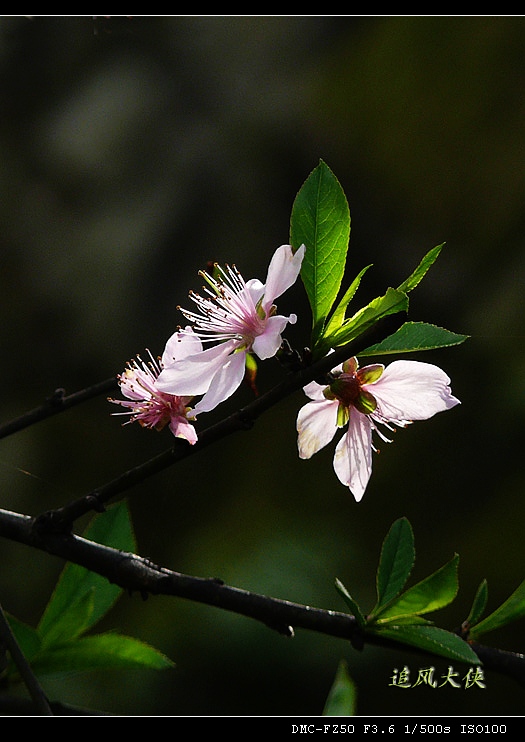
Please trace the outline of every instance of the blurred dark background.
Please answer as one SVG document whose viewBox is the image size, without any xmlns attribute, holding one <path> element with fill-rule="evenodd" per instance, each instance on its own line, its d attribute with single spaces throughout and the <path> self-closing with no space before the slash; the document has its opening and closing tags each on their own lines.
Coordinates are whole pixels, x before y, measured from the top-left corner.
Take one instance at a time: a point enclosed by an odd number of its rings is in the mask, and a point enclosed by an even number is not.
<svg viewBox="0 0 525 742">
<path fill-rule="evenodd" d="M 295 416 L 305 398 L 299 393 L 265 414 L 250 433 L 236 435 L 134 488 L 127 496 L 141 554 L 169 568 L 203 577 L 216 576 L 234 586 L 319 607 L 345 610 L 333 583 L 337 576 L 367 611 L 373 606 L 375 571 L 382 540 L 394 520 L 405 515 L 414 527 L 417 554 L 413 583 L 460 553 L 460 591 L 453 605 L 433 615 L 438 625 L 452 629 L 465 619 L 479 582 L 488 579 L 490 610 L 496 607 L 525 579 L 523 433 L 525 352 L 523 321 L 525 314 L 525 19 L 518 17 L 185 16 L 51 17 L 2 16 L 0 22 L 1 347 L 2 423 L 38 405 L 59 386 L 70 393 L 119 373 L 127 360 L 149 348 L 156 355 L 182 318 L 176 308 L 200 282 L 196 272 L 210 260 L 235 262 L 245 277 L 264 278 L 272 252 L 287 240 L 293 197 L 321 157 L 333 169 L 348 196 L 352 218 L 348 279 L 371 262 L 358 294 L 356 308 L 405 279 L 430 247 L 447 242 L 438 262 L 411 297 L 411 319 L 434 323 L 472 337 L 460 347 L 413 356 L 445 368 L 463 405 L 400 433 L 375 459 L 372 479 L 361 504 L 338 482 L 332 470 L 333 445 L 306 463 L 296 455 Z M 123 597 L 101 626 L 132 634 L 164 651 L 177 665 L 170 671 L 105 672 L 45 682 L 50 698 L 123 715 L 271 715 L 320 714 L 340 660 L 344 658 L 359 689 L 358 714 L 522 714 L 524 690 L 507 678 L 486 671 L 486 689 L 389 688 L 394 667 L 435 667 L 443 673 L 450 662 L 369 648 L 359 653 L 340 640 L 300 631 L 291 641 L 250 620 L 179 599 Z M 68 502 L 170 446 L 170 436 L 121 425 L 104 396 L 0 441 L 1 507 L 32 515 Z M 32 625 L 37 623 L 63 565 L 59 560 L 6 541 L 1 544 L 0 599 L 4 608 Z M 309 315 L 300 282 L 278 302 L 281 313 L 297 311 L 300 320 L 286 335 L 297 348 L 308 344 Z M 524 651 L 523 621 L 486 637 L 486 642 L 508 650 Z M 268 361 L 259 369 L 263 391 L 280 378 L 278 362 Z M 220 415 L 251 397 L 242 389 Z"/>
</svg>

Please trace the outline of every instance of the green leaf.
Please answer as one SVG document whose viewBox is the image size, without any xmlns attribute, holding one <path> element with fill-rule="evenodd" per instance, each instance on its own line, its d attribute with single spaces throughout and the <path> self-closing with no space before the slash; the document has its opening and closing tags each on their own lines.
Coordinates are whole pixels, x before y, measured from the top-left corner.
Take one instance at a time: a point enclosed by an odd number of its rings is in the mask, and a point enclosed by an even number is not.
<svg viewBox="0 0 525 742">
<path fill-rule="evenodd" d="M 359 355 L 366 356 L 392 354 L 435 349 L 457 345 L 465 341 L 469 336 L 455 333 L 434 325 L 421 322 L 405 322 L 397 331 L 381 342 L 365 349 Z"/>
<path fill-rule="evenodd" d="M 455 634 L 434 626 L 412 625 L 387 625 L 374 627 L 373 633 L 381 637 L 418 648 L 418 649 L 451 659 L 473 664 L 481 664 L 479 659 L 468 643 Z"/>
<path fill-rule="evenodd" d="M 328 335 L 336 331 L 341 326 L 345 319 L 346 311 L 347 307 L 357 290 L 364 274 L 371 266 L 371 264 L 362 269 L 348 288 L 343 297 L 334 311 L 328 323 L 325 328 L 325 334 Z"/>
<path fill-rule="evenodd" d="M 407 293 L 414 289 L 420 282 L 428 270 L 438 257 L 445 243 L 443 243 L 431 249 L 424 257 L 416 269 L 398 288 L 399 290 Z"/>
<path fill-rule="evenodd" d="M 525 617 L 525 580 L 500 607 L 480 622 L 470 628 L 470 637 L 477 637 L 488 632 L 499 628 L 515 620 Z"/>
<path fill-rule="evenodd" d="M 485 610 L 488 597 L 488 588 L 487 581 L 484 579 L 481 583 L 477 591 L 466 623 L 471 626 L 477 623 L 480 619 Z"/>
<path fill-rule="evenodd" d="M 414 539 L 411 526 L 407 518 L 399 518 L 391 527 L 383 543 L 376 577 L 377 597 L 377 603 L 370 615 L 374 616 L 397 596 L 403 588 L 412 570 L 415 559 Z"/>
<path fill-rule="evenodd" d="M 389 288 L 385 295 L 376 298 L 343 323 L 338 329 L 328 335 L 323 335 L 315 349 L 317 356 L 325 355 L 330 349 L 349 343 L 371 327 L 382 318 L 392 314 L 408 310 L 408 298 L 406 294 L 395 289 Z"/>
<path fill-rule="evenodd" d="M 344 273 L 350 233 L 350 212 L 346 197 L 336 177 L 327 165 L 321 160 L 319 164 L 311 173 L 297 194 L 292 208 L 290 227 L 290 242 L 295 251 L 303 244 L 307 247 L 302 265 L 301 275 L 309 300 L 312 312 L 312 348 L 321 333 L 327 316 L 338 294 Z"/>
<path fill-rule="evenodd" d="M 404 625 L 431 625 L 435 622 L 418 615 L 410 615 L 408 616 L 400 617 L 395 620 L 395 626 Z M 393 625 L 388 623 L 383 624 L 386 625 Z M 376 624 L 370 624 L 373 626 Z M 378 624 L 381 626 L 382 624 Z"/>
<path fill-rule="evenodd" d="M 360 609 L 358 605 L 354 600 L 349 593 L 346 588 L 340 580 L 336 578 L 335 585 L 337 590 L 343 598 L 350 609 L 358 624 L 362 628 L 366 626 L 366 620 Z"/>
<path fill-rule="evenodd" d="M 449 604 L 455 598 L 458 588 L 457 572 L 459 556 L 455 555 L 448 563 L 428 577 L 411 588 L 385 606 L 375 614 L 375 623 L 393 623 L 401 617 L 423 614 L 437 610 Z"/>
<path fill-rule="evenodd" d="M 156 649 L 134 638 L 115 633 L 107 633 L 82 637 L 74 641 L 55 645 L 35 657 L 32 663 L 33 670 L 38 676 L 82 672 L 95 669 L 124 668 L 135 666 L 141 666 L 156 670 L 166 669 L 173 666 L 173 662 Z"/>
<path fill-rule="evenodd" d="M 334 681 L 328 695 L 322 714 L 324 716 L 354 716 L 356 713 L 357 695 L 357 688 L 354 682 L 348 673 L 347 665 L 345 661 L 340 661 Z"/>
<path fill-rule="evenodd" d="M 70 638 L 92 626 L 111 608 L 122 592 L 120 587 L 109 582 L 106 578 L 73 563 L 67 563 L 62 573 L 38 626 L 38 630 L 43 639 L 51 632 L 57 637 L 64 637 L 69 633 Z M 84 538 L 128 552 L 136 551 L 135 541 L 126 503 L 122 502 L 95 517 L 84 534 Z M 87 605 L 81 601 L 91 592 L 93 596 L 93 605 L 88 621 L 85 614 L 81 614 L 81 608 Z"/>
</svg>

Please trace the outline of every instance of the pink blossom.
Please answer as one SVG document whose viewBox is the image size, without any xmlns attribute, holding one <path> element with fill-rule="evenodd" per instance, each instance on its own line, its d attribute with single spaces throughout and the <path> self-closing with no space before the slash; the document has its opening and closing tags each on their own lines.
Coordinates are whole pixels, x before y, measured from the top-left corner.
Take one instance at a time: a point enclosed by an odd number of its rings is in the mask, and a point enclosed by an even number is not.
<svg viewBox="0 0 525 742">
<path fill-rule="evenodd" d="M 203 343 L 218 341 L 215 345 L 180 359 L 167 357 L 157 383 L 157 388 L 168 393 L 180 395 L 204 395 L 195 408 L 197 413 L 211 410 L 234 393 L 243 380 L 247 353 L 253 353 L 262 360 L 275 356 L 282 342 L 281 335 L 287 324 L 296 322 L 296 315 L 292 314 L 288 316 L 277 315 L 274 300 L 285 292 L 296 280 L 299 274 L 305 250 L 304 244 L 294 253 L 290 245 L 283 245 L 276 250 L 270 262 L 265 285 L 257 279 L 245 281 L 235 266 L 215 266 L 217 277 L 213 277 L 204 272 L 199 273 L 209 286 L 203 290 L 209 295 L 204 297 L 191 291 L 190 296 L 197 306 L 197 312 L 181 309 L 182 314 L 194 325 L 194 333 Z"/>
<path fill-rule="evenodd" d="M 299 457 L 307 460 L 332 440 L 338 428 L 348 425 L 348 429 L 337 444 L 333 463 L 335 472 L 341 483 L 349 487 L 357 502 L 361 500 L 371 475 L 372 465 L 372 451 L 376 450 L 371 438 L 374 431 L 383 442 L 392 442 L 377 425 L 392 431 L 397 427 L 405 427 L 413 421 L 427 419 L 460 403 L 451 393 L 449 377 L 437 366 L 423 362 L 398 360 L 385 367 L 380 363 L 358 368 L 357 358 L 353 358 L 331 371 L 335 381 L 324 387 L 313 381 L 303 389 L 311 400 L 299 410 L 297 422 Z"/>
<path fill-rule="evenodd" d="M 158 378 L 163 367 L 166 355 L 172 359 L 175 354 L 180 358 L 184 357 L 185 353 L 194 352 L 202 347 L 199 339 L 191 335 L 191 331 L 188 327 L 188 333 L 177 332 L 168 340 L 162 359 L 154 359 L 149 352 L 149 361 L 145 362 L 139 356 L 128 363 L 124 372 L 117 377 L 120 389 L 126 399 L 122 400 L 109 399 L 109 401 L 127 408 L 126 412 L 112 413 L 118 415 L 128 415 L 129 419 L 125 423 L 137 422 L 142 426 L 160 431 L 167 425 L 175 437 L 186 439 L 192 446 L 197 440 L 197 435 L 194 427 L 189 420 L 194 420 L 195 414 L 190 405 L 192 396 L 180 396 L 167 393 L 158 388 Z"/>
</svg>

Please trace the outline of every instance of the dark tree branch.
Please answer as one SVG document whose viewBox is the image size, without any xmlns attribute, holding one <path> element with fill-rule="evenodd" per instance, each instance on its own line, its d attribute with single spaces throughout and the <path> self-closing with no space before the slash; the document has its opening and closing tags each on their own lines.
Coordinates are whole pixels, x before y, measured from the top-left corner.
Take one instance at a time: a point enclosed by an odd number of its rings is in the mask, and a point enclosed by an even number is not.
<svg viewBox="0 0 525 742">
<path fill-rule="evenodd" d="M 82 566 L 105 577 L 112 583 L 118 585 L 130 593 L 174 596 L 195 601 L 253 618 L 286 635 L 293 635 L 293 626 L 318 631 L 349 640 L 358 639 L 359 628 L 354 618 L 346 614 L 318 609 L 260 595 L 225 585 L 219 579 L 193 577 L 157 566 L 143 557 L 98 544 L 69 533 L 35 532 L 31 517 L 0 509 L 0 536 L 46 552 Z"/>
</svg>

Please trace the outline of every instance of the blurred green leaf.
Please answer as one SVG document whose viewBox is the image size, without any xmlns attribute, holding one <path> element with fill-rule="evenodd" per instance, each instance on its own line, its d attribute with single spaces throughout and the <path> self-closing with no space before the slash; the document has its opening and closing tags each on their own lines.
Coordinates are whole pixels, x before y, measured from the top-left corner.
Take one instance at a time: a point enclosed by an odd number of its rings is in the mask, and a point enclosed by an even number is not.
<svg viewBox="0 0 525 742">
<path fill-rule="evenodd" d="M 412 570 L 415 559 L 414 541 L 412 528 L 407 518 L 399 518 L 391 527 L 383 543 L 376 577 L 377 597 L 377 603 L 370 615 L 374 616 L 398 595 L 403 588 Z"/>
<path fill-rule="evenodd" d="M 420 282 L 439 255 L 445 243 L 443 243 L 431 249 L 424 257 L 416 269 L 398 288 L 398 290 L 408 293 L 416 287 Z"/>
<path fill-rule="evenodd" d="M 479 621 L 485 610 L 488 597 L 488 588 L 487 581 L 484 579 L 481 583 L 476 593 L 467 621 L 470 627 Z"/>
<path fill-rule="evenodd" d="M 357 700 L 357 688 L 354 682 L 348 673 L 347 665 L 345 661 L 340 661 L 334 681 L 328 695 L 322 714 L 324 716 L 352 716 L 356 714 Z"/>
<path fill-rule="evenodd" d="M 95 603 L 95 592 L 93 587 L 89 591 L 80 596 L 61 614 L 60 619 L 55 622 L 50 624 L 48 630 L 42 634 L 39 630 L 42 641 L 42 646 L 47 647 L 65 641 L 71 640 L 85 632 L 90 625 Z"/>
<path fill-rule="evenodd" d="M 361 627 L 365 627 L 366 623 L 366 620 L 360 609 L 358 605 L 351 596 L 347 589 L 339 579 L 336 579 L 335 584 L 337 590 L 343 598 L 350 609 L 357 622 Z"/>
<path fill-rule="evenodd" d="M 401 617 L 423 614 L 437 610 L 449 604 L 455 598 L 458 588 L 457 567 L 458 569 L 459 556 L 455 555 L 448 563 L 425 579 L 418 583 L 378 611 L 374 617 L 376 623 L 393 623 Z"/>
<path fill-rule="evenodd" d="M 472 664 L 480 664 L 480 660 L 471 648 L 468 643 L 455 634 L 434 626 L 422 625 L 390 625 L 374 626 L 372 633 L 385 638 L 421 649 L 450 659 L 462 661 Z"/>
<path fill-rule="evenodd" d="M 78 634 L 78 629 L 85 630 L 94 625 L 115 603 L 122 591 L 120 587 L 109 582 L 106 578 L 73 563 L 67 563 L 62 573 L 38 626 L 38 630 L 43 639 L 51 632 L 54 636 L 64 638 L 68 632 L 73 632 L 70 637 Z M 135 539 L 126 503 L 121 502 L 94 518 L 84 533 L 84 538 L 125 551 L 132 552 L 136 551 Z M 93 604 L 90 615 L 82 614 L 82 608 L 87 609 L 87 603 L 82 602 L 87 594 L 93 594 Z M 74 621 L 78 621 L 77 627 L 74 626 Z"/>
<path fill-rule="evenodd" d="M 493 630 L 497 629 L 515 620 L 525 617 L 525 580 L 520 585 L 502 605 L 487 617 L 475 625 L 470 628 L 470 636 L 474 638 Z"/>
<path fill-rule="evenodd" d="M 156 649 L 134 638 L 115 633 L 108 633 L 78 638 L 73 641 L 55 645 L 51 648 L 43 651 L 35 657 L 32 663 L 32 669 L 39 676 L 78 672 L 97 669 L 122 668 L 134 666 L 141 666 L 158 670 L 170 668 L 174 663 Z"/>
<path fill-rule="evenodd" d="M 405 322 L 397 331 L 381 342 L 365 349 L 359 355 L 366 356 L 419 351 L 448 347 L 460 344 L 466 340 L 468 336 L 455 333 L 434 325 L 422 322 Z"/>
<path fill-rule="evenodd" d="M 338 294 L 344 273 L 350 233 L 350 212 L 346 197 L 336 177 L 327 165 L 321 160 L 319 164 L 310 174 L 296 196 L 292 207 L 290 227 L 290 242 L 295 251 L 304 243 L 306 250 L 302 265 L 301 275 L 309 300 L 312 312 L 312 348 L 321 334 L 327 316 Z"/>
</svg>

